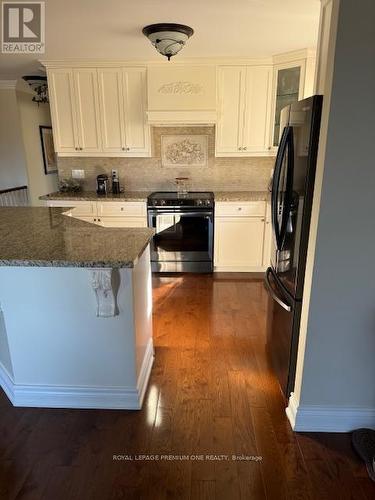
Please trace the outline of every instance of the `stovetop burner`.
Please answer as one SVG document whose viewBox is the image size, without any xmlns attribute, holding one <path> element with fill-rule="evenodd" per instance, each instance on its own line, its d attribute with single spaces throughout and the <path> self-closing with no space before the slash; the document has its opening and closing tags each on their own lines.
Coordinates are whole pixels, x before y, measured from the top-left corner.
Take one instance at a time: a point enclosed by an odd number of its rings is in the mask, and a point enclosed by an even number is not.
<svg viewBox="0 0 375 500">
<path fill-rule="evenodd" d="M 185 194 L 180 193 L 176 192 L 153 192 L 148 198 L 148 207 L 170 207 L 174 206 L 185 207 L 213 207 L 214 203 L 214 194 L 211 192 L 189 192 Z"/>
</svg>

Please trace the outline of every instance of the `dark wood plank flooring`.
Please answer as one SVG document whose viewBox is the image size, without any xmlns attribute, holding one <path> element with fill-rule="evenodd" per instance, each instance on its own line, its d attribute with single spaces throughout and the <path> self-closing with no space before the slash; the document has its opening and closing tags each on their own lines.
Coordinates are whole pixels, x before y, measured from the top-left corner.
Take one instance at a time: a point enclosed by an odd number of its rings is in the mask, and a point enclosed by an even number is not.
<svg viewBox="0 0 375 500">
<path fill-rule="evenodd" d="M 147 499 L 311 499 L 375 499 L 375 486 L 368 478 L 364 467 L 351 450 L 349 434 L 297 434 L 292 432 L 285 416 L 284 403 L 276 381 L 265 357 L 265 325 L 267 298 L 261 280 L 250 279 L 243 275 L 185 276 L 154 278 L 154 336 L 156 358 L 143 409 L 139 412 L 13 408 L 2 392 L 0 398 L 0 499 L 90 500 Z M 113 460 L 113 455 L 194 455 L 196 460 Z M 261 461 L 232 460 L 232 455 L 262 457 Z M 198 460 L 211 454 L 212 460 Z"/>
</svg>

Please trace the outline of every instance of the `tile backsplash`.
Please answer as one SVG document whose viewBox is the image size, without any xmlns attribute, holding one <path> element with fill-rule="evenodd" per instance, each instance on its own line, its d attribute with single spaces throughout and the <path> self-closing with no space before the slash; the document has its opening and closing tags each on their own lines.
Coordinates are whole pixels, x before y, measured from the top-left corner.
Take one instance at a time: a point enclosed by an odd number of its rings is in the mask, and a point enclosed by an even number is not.
<svg viewBox="0 0 375 500">
<path fill-rule="evenodd" d="M 86 172 L 83 184 L 84 190 L 94 190 L 96 186 L 96 176 L 103 173 L 111 176 L 111 170 L 115 168 L 119 170 L 120 184 L 128 191 L 138 191 L 175 190 L 174 178 L 180 176 L 189 177 L 191 190 L 261 191 L 266 190 L 274 163 L 274 157 L 249 157 L 239 158 L 235 157 L 221 158 L 215 157 L 215 126 L 205 127 L 152 127 L 152 158 L 114 158 L 104 157 L 70 158 L 66 157 L 58 159 L 59 178 L 70 178 L 72 169 L 82 169 Z M 208 165 L 204 167 L 163 167 L 161 160 L 161 135 L 208 135 Z"/>
</svg>

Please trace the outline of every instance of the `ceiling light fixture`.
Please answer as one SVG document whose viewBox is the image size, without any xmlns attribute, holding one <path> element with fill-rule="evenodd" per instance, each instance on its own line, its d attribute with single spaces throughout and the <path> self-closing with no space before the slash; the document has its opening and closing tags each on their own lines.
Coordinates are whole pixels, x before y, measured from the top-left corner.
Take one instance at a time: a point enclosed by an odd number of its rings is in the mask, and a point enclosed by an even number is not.
<svg viewBox="0 0 375 500">
<path fill-rule="evenodd" d="M 23 78 L 29 85 L 36 95 L 33 96 L 32 101 L 37 103 L 38 105 L 41 103 L 49 103 L 48 86 L 47 81 L 47 77 L 38 75 L 36 76 L 24 76 Z"/>
<path fill-rule="evenodd" d="M 194 31 L 191 27 L 185 25 L 170 23 L 161 23 L 145 26 L 142 31 L 159 53 L 165 56 L 170 60 L 170 58 L 178 53 L 184 46 L 187 40 L 193 35 Z"/>
</svg>

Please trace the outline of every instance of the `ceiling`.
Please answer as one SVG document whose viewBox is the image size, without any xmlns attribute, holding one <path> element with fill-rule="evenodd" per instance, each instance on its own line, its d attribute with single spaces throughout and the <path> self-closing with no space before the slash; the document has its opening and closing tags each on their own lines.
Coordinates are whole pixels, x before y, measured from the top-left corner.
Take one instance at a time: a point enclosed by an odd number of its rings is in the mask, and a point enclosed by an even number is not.
<svg viewBox="0 0 375 500">
<path fill-rule="evenodd" d="M 320 5 L 320 0 L 114 0 L 45 0 L 46 8 L 46 53 L 37 57 L 33 55 L 16 55 L 0 54 L 0 79 L 15 78 L 34 71 L 38 68 L 37 59 L 64 59 L 69 58 L 90 59 L 163 60 L 141 32 L 145 25 L 160 22 L 174 22 L 190 25 L 196 31 L 183 50 L 176 58 L 219 57 L 265 57 L 289 51 L 316 46 Z"/>
</svg>

